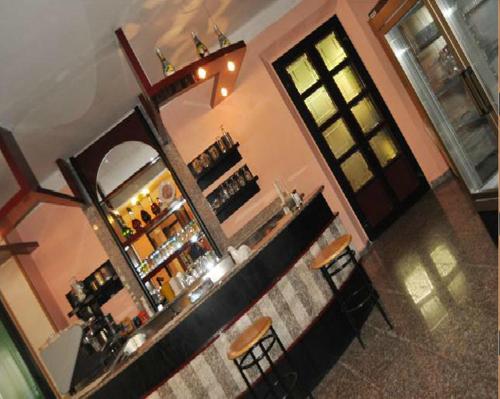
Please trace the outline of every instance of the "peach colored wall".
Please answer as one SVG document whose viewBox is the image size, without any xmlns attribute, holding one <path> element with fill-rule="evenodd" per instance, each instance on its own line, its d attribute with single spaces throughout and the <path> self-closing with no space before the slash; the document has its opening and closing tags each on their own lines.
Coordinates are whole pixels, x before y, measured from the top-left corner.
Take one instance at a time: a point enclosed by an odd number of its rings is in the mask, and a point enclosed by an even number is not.
<svg viewBox="0 0 500 399">
<path fill-rule="evenodd" d="M 31 290 L 30 286 L 14 258 L 10 258 L 0 266 L 0 294 L 10 310 L 15 316 L 16 321 L 23 331 L 24 334 L 35 353 L 39 356 L 39 349 L 55 331 L 35 296 Z"/>
<path fill-rule="evenodd" d="M 230 236 L 248 220 L 253 217 L 275 197 L 273 183 L 276 178 L 285 180 L 289 188 L 295 188 L 307 194 L 320 184 L 325 184 L 325 195 L 332 209 L 340 212 L 340 217 L 345 227 L 353 236 L 355 245 L 359 250 L 366 244 L 367 238 L 347 200 L 285 92 L 271 65 L 274 60 L 332 16 L 337 14 L 387 103 L 428 180 L 432 181 L 446 172 L 448 168 L 443 158 L 432 141 L 425 124 L 417 112 L 367 23 L 367 13 L 376 1 L 364 0 L 358 2 L 338 1 L 308 0 L 303 2 L 248 43 L 247 51 L 236 90 L 226 100 L 213 110 L 208 105 L 211 86 L 209 82 L 181 96 L 162 108 L 161 113 L 166 127 L 184 159 L 188 162 L 211 143 L 219 133 L 219 126 L 222 122 L 240 144 L 240 150 L 244 160 L 255 174 L 259 175 L 261 192 L 244 206 L 223 224 L 224 231 Z M 206 194 L 229 175 L 233 169 L 207 189 Z"/>
<path fill-rule="evenodd" d="M 40 246 L 30 255 L 30 259 L 19 257 L 20 262 L 30 278 L 34 287 L 38 291 L 38 295 L 57 327 L 61 329 L 74 322 L 76 318 L 69 319 L 66 315 L 71 309 L 65 295 L 69 291 L 72 277 L 83 279 L 109 258 L 108 257 L 81 209 L 45 204 L 41 204 L 23 220 L 16 230 L 17 238 L 23 241 L 38 241 Z M 105 305 L 104 310 L 111 313 L 117 322 L 127 315 L 132 316 L 137 313 L 136 306 L 125 289 L 116 295 Z"/>
</svg>

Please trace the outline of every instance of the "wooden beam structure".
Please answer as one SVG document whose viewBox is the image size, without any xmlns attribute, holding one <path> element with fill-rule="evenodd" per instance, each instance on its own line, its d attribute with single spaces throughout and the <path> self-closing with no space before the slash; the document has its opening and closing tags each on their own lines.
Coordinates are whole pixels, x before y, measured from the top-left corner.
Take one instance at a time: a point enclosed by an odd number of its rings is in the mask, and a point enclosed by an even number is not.
<svg viewBox="0 0 500 399">
<path fill-rule="evenodd" d="M 23 242 L 21 243 L 16 243 L 4 245 L 0 245 L 0 265 L 12 256 L 17 255 L 26 255 L 32 253 L 39 246 L 38 242 Z"/>
<path fill-rule="evenodd" d="M 0 204 L 0 237 L 5 237 L 12 229 L 16 227 L 25 216 L 36 206 L 40 203 L 49 203 L 57 205 L 79 207 L 84 203 L 81 199 L 41 187 L 22 152 L 13 135 L 10 131 L 0 127 L 0 151 L 4 158 L 11 173 L 18 185 L 19 189 L 4 204 Z"/>
<path fill-rule="evenodd" d="M 154 84 L 151 83 L 147 76 L 122 29 L 120 28 L 114 32 L 125 55 L 144 96 L 158 109 L 172 99 L 213 77 L 214 82 L 210 104 L 212 108 L 216 106 L 226 98 L 234 91 L 246 50 L 246 45 L 244 41 L 240 41 L 218 50 L 203 58 L 197 60 Z M 202 79 L 198 73 L 199 68 L 203 68 L 205 73 Z M 227 66 L 230 61 L 232 66 Z"/>
</svg>

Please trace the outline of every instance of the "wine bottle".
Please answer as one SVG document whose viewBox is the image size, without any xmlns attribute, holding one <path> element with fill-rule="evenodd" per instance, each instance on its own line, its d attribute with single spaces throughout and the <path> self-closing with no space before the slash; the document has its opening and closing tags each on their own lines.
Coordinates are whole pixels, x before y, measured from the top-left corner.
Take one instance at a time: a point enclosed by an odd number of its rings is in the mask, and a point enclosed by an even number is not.
<svg viewBox="0 0 500 399">
<path fill-rule="evenodd" d="M 146 224 L 148 224 L 152 219 L 152 218 L 149 214 L 144 208 L 141 202 L 142 201 L 138 201 L 137 205 L 139 205 L 140 209 L 140 214 L 142 221 Z"/>
<path fill-rule="evenodd" d="M 156 203 L 155 203 L 151 197 L 150 193 L 148 193 L 147 196 L 150 202 L 150 208 L 153 214 L 156 216 L 161 212 L 161 210 L 160 206 Z"/>
<path fill-rule="evenodd" d="M 223 48 L 229 46 L 231 43 L 224 33 L 222 32 L 216 24 L 214 24 L 213 29 L 217 36 L 219 42 L 220 48 Z"/>
<path fill-rule="evenodd" d="M 175 69 L 174 65 L 167 60 L 164 56 L 159 48 L 156 48 L 155 51 L 161 63 L 162 67 L 163 75 L 166 77 L 171 75 L 175 73 Z"/>
<path fill-rule="evenodd" d="M 113 209 L 112 214 L 113 216 L 116 221 L 116 222 L 120 228 L 122 236 L 127 239 L 134 234 L 131 228 L 127 226 L 119 212 Z"/>
<path fill-rule="evenodd" d="M 127 207 L 126 209 L 130 217 L 133 229 L 137 232 L 141 230 L 142 228 L 142 224 L 140 220 L 136 218 L 135 214 L 130 207 Z"/>
<path fill-rule="evenodd" d="M 205 44 L 200 40 L 195 32 L 192 32 L 192 37 L 196 47 L 196 50 L 200 58 L 203 58 L 209 55 L 209 51 Z"/>
</svg>

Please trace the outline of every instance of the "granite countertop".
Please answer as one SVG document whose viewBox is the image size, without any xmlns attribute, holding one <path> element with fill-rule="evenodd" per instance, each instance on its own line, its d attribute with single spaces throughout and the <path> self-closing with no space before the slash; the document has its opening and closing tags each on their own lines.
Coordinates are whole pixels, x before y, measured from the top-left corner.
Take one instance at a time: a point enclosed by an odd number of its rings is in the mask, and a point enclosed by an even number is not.
<svg viewBox="0 0 500 399">
<path fill-rule="evenodd" d="M 290 224 L 313 199 L 323 191 L 324 186 L 320 186 L 310 194 L 305 197 L 303 206 L 298 210 L 281 218 L 274 227 L 270 228 L 265 234 L 252 248 L 252 252 L 249 258 L 243 262 L 235 265 L 216 283 L 205 292 L 193 303 L 188 302 L 179 314 L 173 316 L 168 310 L 162 311 L 149 320 L 138 332 L 144 332 L 146 335 L 146 341 L 135 353 L 120 361 L 113 367 L 91 382 L 81 390 L 75 393 L 73 397 L 78 398 L 89 396 L 100 387 L 108 382 L 138 359 L 177 326 L 207 299 L 217 291 L 236 274 L 247 265 L 282 231 Z M 188 290 L 184 295 L 194 290 L 199 287 L 195 287 Z"/>
</svg>

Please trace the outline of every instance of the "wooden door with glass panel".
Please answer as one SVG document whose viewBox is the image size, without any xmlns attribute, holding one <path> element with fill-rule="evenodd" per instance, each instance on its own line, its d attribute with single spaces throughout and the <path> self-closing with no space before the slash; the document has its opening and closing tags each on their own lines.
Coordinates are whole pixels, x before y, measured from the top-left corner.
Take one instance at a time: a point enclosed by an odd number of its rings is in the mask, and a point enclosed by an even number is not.
<svg viewBox="0 0 500 399">
<path fill-rule="evenodd" d="M 293 48 L 274 63 L 275 68 L 322 154 L 341 186 L 368 235 L 373 240 L 429 187 L 391 115 L 338 20 L 335 16 Z"/>
</svg>

